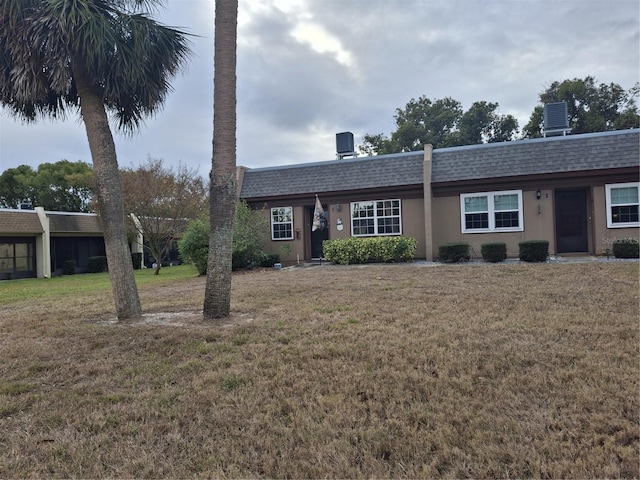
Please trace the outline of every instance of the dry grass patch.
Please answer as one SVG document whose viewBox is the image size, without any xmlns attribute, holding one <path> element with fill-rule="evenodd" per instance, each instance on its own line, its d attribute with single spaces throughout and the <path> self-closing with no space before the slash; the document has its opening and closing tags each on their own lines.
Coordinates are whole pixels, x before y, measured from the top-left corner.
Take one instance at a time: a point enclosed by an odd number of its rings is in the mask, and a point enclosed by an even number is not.
<svg viewBox="0 0 640 480">
<path fill-rule="evenodd" d="M 144 311 L 154 314 L 126 324 L 114 323 L 109 289 L 75 293 L 62 299 L 44 292 L 38 299 L 20 299 L 0 304 L 0 477 L 167 477 L 178 478 L 314 477 L 635 478 L 639 477 L 638 263 L 569 264 L 333 267 L 264 271 L 234 276 L 232 320 L 218 324 L 203 323 L 199 316 L 205 279 L 194 277 L 143 281 L 140 288 Z"/>
</svg>

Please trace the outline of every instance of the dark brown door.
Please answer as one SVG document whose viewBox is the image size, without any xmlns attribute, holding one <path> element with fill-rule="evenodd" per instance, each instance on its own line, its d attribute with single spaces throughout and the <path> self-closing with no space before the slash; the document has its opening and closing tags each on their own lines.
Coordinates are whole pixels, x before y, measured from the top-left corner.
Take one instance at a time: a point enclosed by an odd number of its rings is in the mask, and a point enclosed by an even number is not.
<svg viewBox="0 0 640 480">
<path fill-rule="evenodd" d="M 329 237 L 328 225 L 321 229 L 318 229 L 314 231 L 312 229 L 314 206 L 310 207 L 307 207 L 307 218 L 309 218 L 308 227 L 308 231 L 310 235 L 311 245 L 311 259 L 319 259 L 324 258 L 322 245 L 323 241 L 328 239 Z M 326 213 L 326 206 L 322 206 L 325 208 Z"/>
<path fill-rule="evenodd" d="M 556 237 L 557 253 L 588 252 L 588 226 L 587 203 L 587 193 L 586 189 L 555 190 L 555 215 Z"/>
</svg>

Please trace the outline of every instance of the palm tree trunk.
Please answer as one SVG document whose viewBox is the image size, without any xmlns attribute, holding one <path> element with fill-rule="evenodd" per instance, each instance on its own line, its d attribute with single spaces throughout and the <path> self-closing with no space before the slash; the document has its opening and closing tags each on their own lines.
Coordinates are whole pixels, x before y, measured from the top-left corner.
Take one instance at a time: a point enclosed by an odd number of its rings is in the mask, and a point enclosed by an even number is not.
<svg viewBox="0 0 640 480">
<path fill-rule="evenodd" d="M 230 311 L 233 225 L 237 198 L 236 175 L 236 53 L 238 0 L 216 0 L 215 5 L 214 72 L 214 124 L 212 169 L 210 189 L 210 215 L 211 227 L 203 315 L 205 319 L 227 317 Z"/>
<path fill-rule="evenodd" d="M 94 167 L 94 173 L 96 181 L 96 192 L 98 207 L 103 228 L 106 253 L 114 300 L 118 319 L 123 320 L 140 316 L 142 312 L 133 270 L 130 250 L 128 245 L 121 182 L 119 174 L 115 147 L 101 95 L 90 84 L 81 61 L 74 63 L 74 75 L 77 91 L 81 101 L 81 113 L 86 130 Z"/>
</svg>

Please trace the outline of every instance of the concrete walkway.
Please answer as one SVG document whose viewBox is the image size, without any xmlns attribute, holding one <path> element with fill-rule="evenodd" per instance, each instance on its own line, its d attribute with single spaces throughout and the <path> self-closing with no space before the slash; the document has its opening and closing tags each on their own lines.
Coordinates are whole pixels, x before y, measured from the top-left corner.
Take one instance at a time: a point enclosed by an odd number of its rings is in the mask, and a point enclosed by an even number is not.
<svg viewBox="0 0 640 480">
<path fill-rule="evenodd" d="M 618 263 L 623 262 L 640 263 L 640 259 L 628 259 L 602 256 L 554 255 L 550 255 L 545 263 L 560 263 L 564 264 L 579 263 Z M 378 263 L 364 264 L 351 264 L 347 266 L 355 266 L 390 265 L 405 265 L 428 266 L 451 265 L 486 265 L 527 263 L 522 261 L 517 258 L 509 258 L 501 262 L 495 263 L 487 262 L 481 259 L 475 259 L 465 262 L 446 263 L 421 260 L 416 260 L 412 262 L 382 264 Z M 323 267 L 344 266 L 333 264 L 324 260 L 320 263 L 319 261 L 307 262 L 285 267 L 283 269 L 305 268 L 322 266 Z"/>
</svg>

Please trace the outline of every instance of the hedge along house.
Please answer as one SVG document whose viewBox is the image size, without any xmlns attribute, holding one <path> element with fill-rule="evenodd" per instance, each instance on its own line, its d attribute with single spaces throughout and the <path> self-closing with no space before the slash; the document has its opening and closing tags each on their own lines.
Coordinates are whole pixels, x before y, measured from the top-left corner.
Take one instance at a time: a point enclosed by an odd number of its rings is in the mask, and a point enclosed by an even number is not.
<svg viewBox="0 0 640 480">
<path fill-rule="evenodd" d="M 103 230 L 97 215 L 88 213 L 45 211 L 41 206 L 34 209 L 0 209 L 0 280 L 35 277 L 44 278 L 62 274 L 67 259 L 75 261 L 77 273 L 87 272 L 90 256 L 106 256 L 103 235 Z M 132 251 L 142 251 L 136 246 L 142 243 L 140 239 L 132 244 Z"/>
<path fill-rule="evenodd" d="M 640 130 L 635 129 L 436 149 L 426 144 L 424 151 L 254 169 L 238 168 L 239 196 L 255 209 L 264 208 L 271 225 L 271 238 L 266 240 L 266 252 L 280 254 L 285 264 L 322 258 L 322 240 L 364 236 L 397 235 L 411 236 L 418 240 L 417 258 L 436 260 L 439 246 L 451 242 L 468 242 L 474 257 L 480 256 L 480 246 L 485 243 L 505 242 L 509 256 L 517 258 L 520 242 L 526 240 L 548 240 L 550 254 L 605 254 L 616 239 L 639 239 Z M 327 229 L 311 231 L 316 193 L 321 200 L 327 219 Z"/>
</svg>

